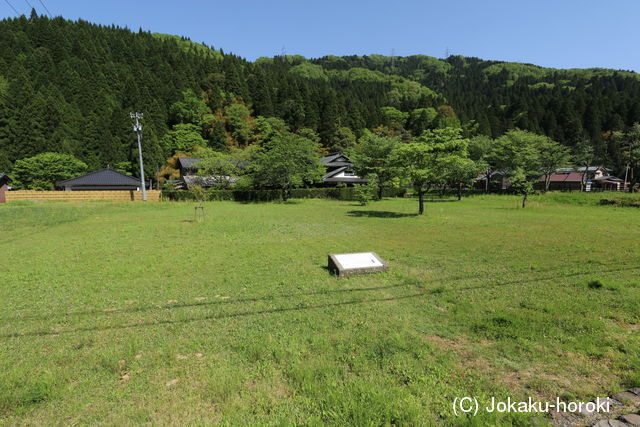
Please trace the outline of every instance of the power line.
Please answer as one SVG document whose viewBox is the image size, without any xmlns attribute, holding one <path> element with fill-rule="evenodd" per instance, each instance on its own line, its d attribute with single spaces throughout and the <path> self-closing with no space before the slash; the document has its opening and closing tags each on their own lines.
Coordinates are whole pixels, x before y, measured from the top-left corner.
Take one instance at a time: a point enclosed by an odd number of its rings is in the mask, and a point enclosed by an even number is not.
<svg viewBox="0 0 640 427">
<path fill-rule="evenodd" d="M 25 1 L 29 7 L 31 9 L 35 9 L 28 0 L 25 0 Z"/>
<path fill-rule="evenodd" d="M 10 0 L 5 0 L 5 1 L 11 8 L 15 12 L 17 16 L 20 16 L 20 14 L 16 8 L 8 1 Z"/>
<path fill-rule="evenodd" d="M 43 0 L 39 0 L 39 2 L 43 7 L 49 16 L 51 18 L 52 18 L 52 14 L 51 13 L 44 3 Z"/>
</svg>

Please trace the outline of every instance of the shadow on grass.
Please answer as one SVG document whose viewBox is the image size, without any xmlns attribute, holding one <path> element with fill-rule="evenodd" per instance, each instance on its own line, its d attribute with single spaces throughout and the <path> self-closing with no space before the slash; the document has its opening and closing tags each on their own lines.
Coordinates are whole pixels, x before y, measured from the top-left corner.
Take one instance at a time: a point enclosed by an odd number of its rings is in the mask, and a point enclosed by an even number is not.
<svg viewBox="0 0 640 427">
<path fill-rule="evenodd" d="M 54 319 L 62 317 L 75 316 L 100 315 L 107 315 L 111 316 L 119 314 L 135 313 L 163 309 L 186 308 L 220 305 L 228 305 L 257 302 L 271 300 L 278 298 L 283 298 L 327 295 L 383 290 L 402 287 L 413 286 L 406 283 L 374 287 L 356 288 L 329 290 L 282 295 L 269 295 L 262 297 L 239 298 L 226 300 L 221 300 L 206 302 L 182 303 L 174 303 L 163 305 L 159 305 L 155 304 L 150 306 L 131 307 L 120 309 L 109 309 L 80 311 L 59 313 L 53 313 L 45 315 L 27 316 L 19 316 L 0 318 L 0 322 L 9 322 L 30 321 Z M 328 271 L 328 266 L 321 267 Z"/>
<path fill-rule="evenodd" d="M 286 295 L 271 295 L 260 297 L 208 302 L 158 305 L 111 310 L 95 310 L 79 312 L 54 313 L 43 316 L 29 316 L 0 319 L 0 321 L 11 321 L 46 320 L 61 316 L 100 315 L 114 316 L 113 315 L 148 311 L 196 307 L 217 306 L 232 306 L 238 304 L 256 302 L 286 297 L 324 295 L 382 290 L 405 287 L 420 289 L 418 293 L 395 297 L 360 299 L 349 301 L 281 308 L 214 315 L 189 319 L 171 321 L 143 322 L 131 324 L 97 327 L 87 327 L 70 329 L 65 331 L 37 331 L 21 333 L 9 333 L 0 335 L 0 338 L 10 338 L 32 336 L 52 336 L 77 332 L 109 330 L 169 324 L 178 324 L 205 320 L 229 318 L 294 311 L 325 308 L 357 304 L 399 300 L 427 295 L 434 295 L 453 292 L 493 288 L 517 284 L 527 284 L 564 278 L 633 270 L 639 270 L 640 266 L 633 266 L 596 271 L 550 275 L 525 279 L 518 279 L 473 286 L 447 288 L 442 285 L 431 288 L 425 288 L 425 284 L 404 282 L 399 284 L 375 287 L 329 290 Z M 487 276 L 471 275 L 442 277 L 426 281 L 431 285 L 438 283 L 448 283 L 463 280 L 487 279 Z M 537 273 L 551 273 L 561 268 L 553 268 L 537 271 Z M 601 266 L 614 265 L 619 265 L 619 262 L 609 264 L 600 264 Z"/>
<path fill-rule="evenodd" d="M 54 336 L 62 334 L 70 334 L 74 333 L 129 329 L 133 328 L 169 325 L 184 324 L 201 321 L 237 318 L 259 315 L 272 314 L 288 312 L 304 311 L 308 310 L 362 304 L 390 301 L 395 301 L 424 296 L 425 292 L 420 292 L 407 295 L 392 297 L 364 299 L 302 306 L 288 307 L 260 310 L 250 310 L 233 313 L 221 313 L 212 315 L 175 320 L 162 320 L 150 322 L 143 322 L 117 325 L 86 327 L 75 328 L 67 330 L 55 332 L 49 331 L 37 331 L 21 333 L 6 334 L 0 335 L 0 338 L 15 338 L 33 336 Z"/>
<path fill-rule="evenodd" d="M 395 218 L 410 217 L 414 217 L 418 214 L 401 213 L 388 211 L 370 211 L 356 210 L 348 211 L 348 215 L 354 217 L 360 217 L 383 218 Z"/>
<path fill-rule="evenodd" d="M 432 203 L 451 202 L 456 202 L 460 201 L 456 198 L 457 199 L 425 199 L 424 202 L 427 203 Z"/>
</svg>

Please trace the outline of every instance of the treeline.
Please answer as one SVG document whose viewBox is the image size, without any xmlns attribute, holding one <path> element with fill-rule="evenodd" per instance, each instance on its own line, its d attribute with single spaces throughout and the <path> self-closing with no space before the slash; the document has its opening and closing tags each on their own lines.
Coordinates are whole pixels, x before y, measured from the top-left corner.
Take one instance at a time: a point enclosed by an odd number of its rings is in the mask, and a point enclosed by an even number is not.
<svg viewBox="0 0 640 427">
<path fill-rule="evenodd" d="M 166 160 L 177 152 L 187 152 L 197 145 L 222 152 L 261 143 L 275 126 L 319 142 L 324 152 L 348 148 L 369 131 L 397 137 L 405 142 L 430 130 L 447 127 L 459 127 L 465 137 L 485 135 L 496 138 L 515 127 L 544 135 L 570 147 L 586 143 L 594 148 L 594 162 L 606 164 L 618 173 L 625 168 L 625 151 L 619 135 L 640 119 L 640 80 L 637 74 L 607 70 L 552 70 L 524 64 L 505 63 L 453 56 L 443 60 L 425 56 L 394 58 L 381 56 L 325 57 L 311 61 L 299 56 L 261 58 L 254 62 L 177 37 L 56 18 L 52 19 L 32 13 L 30 17 L 0 20 L 0 171 L 10 171 L 18 160 L 49 152 L 72 155 L 84 162 L 89 170 L 109 166 L 137 175 L 135 138 L 129 118 L 129 111 L 143 111 L 145 169 L 153 176 L 170 177 Z"/>
<path fill-rule="evenodd" d="M 632 72 L 603 69 L 564 70 L 544 68 L 529 64 L 507 63 L 460 56 L 451 56 L 443 60 L 422 55 L 394 58 L 377 55 L 340 57 L 330 56 L 312 61 L 326 70 L 346 70 L 356 67 L 404 76 L 437 91 L 445 97 L 463 123 L 468 123 L 477 133 L 497 138 L 509 130 L 517 128 L 545 135 L 568 146 L 574 146 L 586 140 L 593 146 L 596 160 L 619 172 L 625 168 L 624 148 L 620 146 L 616 133 L 626 131 L 635 123 L 640 121 L 640 75 Z"/>
<path fill-rule="evenodd" d="M 287 59 L 266 62 L 252 63 L 238 57 L 175 37 L 133 31 L 113 26 L 101 26 L 82 21 L 73 22 L 59 18 L 52 19 L 32 13 L 31 17 L 0 20 L 0 170 L 10 170 L 16 160 L 45 152 L 58 152 L 72 155 L 84 161 L 90 169 L 110 165 L 135 173 L 135 141 L 128 115 L 130 111 L 144 112 L 144 156 L 147 170 L 154 171 L 163 165 L 168 154 L 161 145 L 161 139 L 177 124 L 193 120 L 172 114 L 171 106 L 193 93 L 206 104 L 206 123 L 198 123 L 208 146 L 215 148 L 245 144 L 246 133 L 236 132 L 243 121 L 249 126 L 256 117 L 280 117 L 293 130 L 309 128 L 319 135 L 327 147 L 334 141 L 341 128 L 357 130 L 378 126 L 383 122 L 382 107 L 391 106 L 408 109 L 436 106 L 442 102 L 437 94 L 409 80 L 400 78 L 373 81 L 341 79 L 313 80 L 288 71 L 292 66 Z"/>
</svg>

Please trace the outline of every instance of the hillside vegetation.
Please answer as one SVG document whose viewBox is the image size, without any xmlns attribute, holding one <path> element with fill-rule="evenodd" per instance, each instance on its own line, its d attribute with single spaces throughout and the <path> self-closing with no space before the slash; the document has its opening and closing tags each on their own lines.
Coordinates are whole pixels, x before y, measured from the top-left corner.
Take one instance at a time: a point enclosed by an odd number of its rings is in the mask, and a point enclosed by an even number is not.
<svg viewBox="0 0 640 427">
<path fill-rule="evenodd" d="M 135 174 L 135 142 L 127 115 L 131 111 L 144 111 L 144 155 L 148 170 L 157 171 L 171 154 L 160 140 L 184 120 L 171 109 L 176 102 L 184 102 L 192 94 L 207 105 L 198 130 L 205 145 L 220 151 L 254 142 L 266 131 L 259 126 L 260 118 L 276 118 L 293 131 L 316 136 L 328 151 L 362 135 L 365 129 L 393 128 L 397 117 L 403 119 L 402 127 L 416 136 L 426 128 L 461 125 L 467 136 L 481 134 L 496 137 L 515 127 L 546 135 L 570 147 L 586 139 L 595 149 L 595 160 L 620 171 L 624 166 L 624 152 L 616 132 L 624 131 L 640 119 L 640 80 L 636 73 L 603 69 L 561 70 L 457 56 L 440 59 L 423 55 L 390 58 L 382 55 L 306 58 L 297 55 L 247 61 L 239 57 L 177 36 L 150 33 L 57 18 L 33 15 L 0 21 L 0 170 L 10 171 L 16 160 L 44 152 L 59 152 L 76 156 L 91 168 L 110 165 Z"/>
</svg>

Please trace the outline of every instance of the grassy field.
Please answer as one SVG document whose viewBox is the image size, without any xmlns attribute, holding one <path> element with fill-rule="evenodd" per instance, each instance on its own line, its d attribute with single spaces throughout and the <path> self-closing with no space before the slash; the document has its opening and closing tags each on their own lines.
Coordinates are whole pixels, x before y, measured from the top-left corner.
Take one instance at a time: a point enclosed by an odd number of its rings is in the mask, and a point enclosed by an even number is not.
<svg viewBox="0 0 640 427">
<path fill-rule="evenodd" d="M 314 200 L 262 204 L 208 203 L 205 222 L 193 222 L 193 203 L 13 203 L 0 206 L 0 375 L 0 424 L 150 423 L 307 424 L 529 424 L 525 416 L 480 414 L 471 418 L 457 418 L 451 409 L 454 397 L 491 397 L 587 399 L 640 384 L 640 209 L 597 206 L 597 195 L 551 194 L 533 198 L 525 210 L 519 209 L 519 197 L 491 196 L 428 203 L 425 217 L 416 217 L 417 201 L 407 199 L 385 200 L 363 208 L 351 202 Z M 328 275 L 326 254 L 373 250 L 390 264 L 389 273 L 340 280 Z"/>
</svg>

